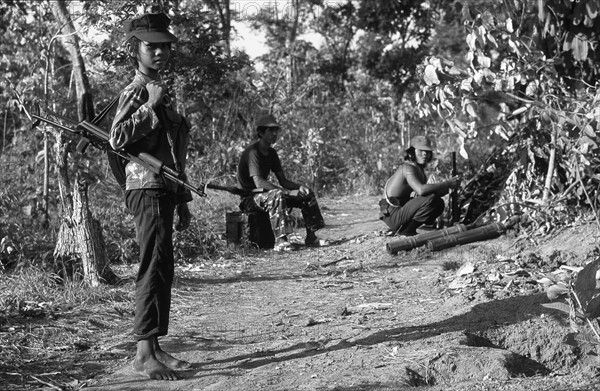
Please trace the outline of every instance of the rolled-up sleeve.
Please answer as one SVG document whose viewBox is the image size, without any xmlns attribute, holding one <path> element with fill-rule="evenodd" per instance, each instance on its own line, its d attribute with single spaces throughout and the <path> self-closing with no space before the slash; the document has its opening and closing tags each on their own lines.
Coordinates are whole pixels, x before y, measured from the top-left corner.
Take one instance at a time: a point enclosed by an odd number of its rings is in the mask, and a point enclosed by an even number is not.
<svg viewBox="0 0 600 391">
<path fill-rule="evenodd" d="M 121 94 L 116 114 L 111 129 L 109 142 L 112 148 L 119 150 L 139 140 L 153 131 L 159 126 L 159 119 L 151 106 L 145 104 L 143 97 L 145 90 L 143 86 L 137 85 L 130 85 Z"/>
</svg>

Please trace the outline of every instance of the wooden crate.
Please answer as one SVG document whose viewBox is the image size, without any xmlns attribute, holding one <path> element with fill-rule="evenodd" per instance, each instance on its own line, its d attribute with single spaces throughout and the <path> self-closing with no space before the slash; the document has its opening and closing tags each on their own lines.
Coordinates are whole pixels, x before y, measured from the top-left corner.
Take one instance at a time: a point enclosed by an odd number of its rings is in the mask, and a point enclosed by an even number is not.
<svg viewBox="0 0 600 391">
<path fill-rule="evenodd" d="M 262 248 L 273 248 L 275 240 L 271 226 L 268 213 L 264 212 L 228 212 L 226 215 L 226 232 L 227 242 L 238 245 L 247 243 Z"/>
</svg>

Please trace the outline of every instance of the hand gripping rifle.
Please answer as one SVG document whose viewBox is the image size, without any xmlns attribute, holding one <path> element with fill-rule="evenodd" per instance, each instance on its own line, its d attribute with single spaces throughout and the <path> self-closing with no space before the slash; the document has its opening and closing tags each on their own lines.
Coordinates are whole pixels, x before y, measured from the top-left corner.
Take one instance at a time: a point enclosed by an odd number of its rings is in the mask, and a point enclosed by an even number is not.
<svg viewBox="0 0 600 391">
<path fill-rule="evenodd" d="M 89 143 L 99 149 L 104 150 L 118 159 L 109 159 L 114 174 L 121 187 L 124 188 L 124 173 L 115 172 L 118 168 L 113 165 L 114 160 L 123 160 L 135 162 L 149 169 L 153 172 L 187 189 L 201 197 L 206 196 L 205 190 L 208 188 L 216 190 L 223 190 L 239 196 L 246 196 L 257 192 L 257 190 L 247 190 L 229 186 L 223 186 L 212 184 L 202 184 L 197 187 L 187 182 L 183 174 L 167 166 L 161 161 L 150 154 L 142 152 L 134 154 L 123 150 L 116 150 L 111 147 L 109 141 L 109 133 L 97 125 L 119 99 L 115 98 L 95 119 L 90 122 L 85 120 L 78 123 L 72 120 L 47 110 L 48 114 L 69 124 L 68 126 L 36 113 L 30 113 L 26 108 L 13 86 L 18 103 L 27 116 L 33 123 L 32 128 L 36 127 L 40 122 L 44 122 L 59 129 L 76 135 L 80 137 L 77 147 L 78 152 L 84 153 Z M 39 105 L 37 107 L 39 113 Z"/>
</svg>

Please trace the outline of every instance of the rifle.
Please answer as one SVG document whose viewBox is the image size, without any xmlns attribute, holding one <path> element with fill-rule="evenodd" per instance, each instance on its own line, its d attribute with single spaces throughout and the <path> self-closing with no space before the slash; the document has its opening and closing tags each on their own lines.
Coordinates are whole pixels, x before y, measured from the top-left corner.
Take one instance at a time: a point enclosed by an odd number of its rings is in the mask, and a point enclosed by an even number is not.
<svg viewBox="0 0 600 391">
<path fill-rule="evenodd" d="M 85 120 L 78 123 L 70 119 L 53 112 L 46 110 L 49 114 L 66 122 L 71 126 L 68 126 L 36 113 L 30 113 L 25 106 L 15 88 L 13 87 L 17 101 L 29 119 L 33 122 L 32 128 L 35 128 L 40 122 L 44 122 L 52 126 L 80 137 L 76 150 L 83 154 L 90 143 L 100 150 L 104 150 L 118 158 L 137 163 L 149 169 L 156 174 L 161 176 L 187 189 L 201 197 L 206 197 L 205 189 L 223 190 L 239 196 L 247 196 L 255 193 L 265 191 L 261 189 L 248 190 L 229 186 L 223 186 L 207 183 L 196 187 L 185 180 L 185 175 L 167 166 L 160 160 L 150 154 L 144 152 L 132 154 L 124 150 L 116 150 L 111 147 L 109 141 L 109 133 L 95 124 L 108 112 L 110 108 L 116 101 L 115 100 L 106 108 L 91 122 Z M 40 110 L 39 104 L 37 105 L 38 113 Z M 119 182 L 118 174 L 114 173 L 118 180 Z"/>
<path fill-rule="evenodd" d="M 235 195 L 242 197 L 248 196 L 259 193 L 268 191 L 262 188 L 250 189 L 245 189 L 237 187 L 231 186 L 226 186 L 209 183 L 205 184 L 205 188 L 216 190 L 226 191 Z"/>
<path fill-rule="evenodd" d="M 450 209 L 451 213 L 450 220 L 450 225 L 458 224 L 460 220 L 460 210 L 458 190 L 456 189 L 450 189 L 449 193 Z M 452 167 L 451 172 L 452 177 L 458 175 L 456 163 L 456 152 L 451 152 Z"/>
</svg>

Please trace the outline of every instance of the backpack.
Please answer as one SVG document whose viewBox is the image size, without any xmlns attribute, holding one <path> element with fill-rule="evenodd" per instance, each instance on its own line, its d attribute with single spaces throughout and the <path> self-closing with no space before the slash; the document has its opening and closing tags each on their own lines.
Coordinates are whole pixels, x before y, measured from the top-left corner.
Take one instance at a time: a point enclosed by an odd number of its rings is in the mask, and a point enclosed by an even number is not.
<svg viewBox="0 0 600 391">
<path fill-rule="evenodd" d="M 128 161 L 126 158 L 112 148 L 109 143 L 109 135 L 107 132 L 106 143 L 106 148 L 108 163 L 115 179 L 122 190 L 125 191 L 126 187 L 126 180 L 125 167 Z M 111 102 L 90 122 L 95 125 L 98 125 L 112 109 L 119 100 L 119 96 L 117 96 L 111 100 Z"/>
</svg>

